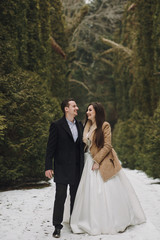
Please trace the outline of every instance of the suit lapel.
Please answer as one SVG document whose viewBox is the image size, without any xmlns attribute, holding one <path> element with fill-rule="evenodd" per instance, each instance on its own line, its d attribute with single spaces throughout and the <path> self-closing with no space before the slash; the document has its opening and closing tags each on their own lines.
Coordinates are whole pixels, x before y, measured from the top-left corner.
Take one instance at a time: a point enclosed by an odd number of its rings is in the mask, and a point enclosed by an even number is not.
<svg viewBox="0 0 160 240">
<path fill-rule="evenodd" d="M 82 138 L 82 133 L 81 133 L 79 124 L 77 120 L 76 119 L 76 124 L 78 132 L 78 136 L 77 140 Z"/>
<path fill-rule="evenodd" d="M 65 117 L 63 117 L 62 120 L 62 126 L 68 134 L 72 137 L 72 138 L 74 142 L 73 136 L 71 132 L 70 128 Z M 78 132 L 78 137 L 76 141 L 78 141 L 78 140 L 81 136 L 82 135 L 80 129 L 79 125 L 77 120 L 76 119 L 76 124 Z"/>
<path fill-rule="evenodd" d="M 66 119 L 64 116 L 62 119 L 62 126 L 64 129 L 72 138 L 73 140 L 73 137 L 70 129 Z"/>
</svg>

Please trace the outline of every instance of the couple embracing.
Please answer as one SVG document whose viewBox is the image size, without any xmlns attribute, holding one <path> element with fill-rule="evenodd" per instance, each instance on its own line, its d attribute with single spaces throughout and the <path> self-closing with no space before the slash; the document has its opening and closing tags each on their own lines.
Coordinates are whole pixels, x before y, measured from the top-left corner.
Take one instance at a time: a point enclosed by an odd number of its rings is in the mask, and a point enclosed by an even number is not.
<svg viewBox="0 0 160 240">
<path fill-rule="evenodd" d="M 47 147 L 45 166 L 45 177 L 52 178 L 54 168 L 54 179 L 56 187 L 53 216 L 53 224 L 55 228 L 52 236 L 59 239 L 62 227 L 65 200 L 67 195 L 67 188 L 69 184 L 70 198 L 70 225 L 73 233 L 87 233 L 91 235 L 111 234 L 115 234 L 119 232 L 123 232 L 128 226 L 139 224 L 145 222 L 145 216 L 138 199 L 129 181 L 125 175 L 111 143 L 111 131 L 110 124 L 105 121 L 105 112 L 103 106 L 99 103 L 90 103 L 86 112 L 86 120 L 84 126 L 76 120 L 78 107 L 74 99 L 67 99 L 62 102 L 61 106 L 64 116 L 59 120 L 51 124 L 49 137 Z M 54 163 L 52 166 L 52 158 L 54 158 Z"/>
</svg>

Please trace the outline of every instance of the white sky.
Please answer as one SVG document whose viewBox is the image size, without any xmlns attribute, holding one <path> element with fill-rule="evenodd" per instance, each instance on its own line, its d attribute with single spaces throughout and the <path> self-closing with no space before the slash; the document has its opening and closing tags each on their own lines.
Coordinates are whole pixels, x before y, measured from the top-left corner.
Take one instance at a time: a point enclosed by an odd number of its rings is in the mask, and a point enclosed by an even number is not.
<svg viewBox="0 0 160 240">
<path fill-rule="evenodd" d="M 85 0 L 86 5 L 87 4 L 93 2 L 95 0 Z"/>
</svg>

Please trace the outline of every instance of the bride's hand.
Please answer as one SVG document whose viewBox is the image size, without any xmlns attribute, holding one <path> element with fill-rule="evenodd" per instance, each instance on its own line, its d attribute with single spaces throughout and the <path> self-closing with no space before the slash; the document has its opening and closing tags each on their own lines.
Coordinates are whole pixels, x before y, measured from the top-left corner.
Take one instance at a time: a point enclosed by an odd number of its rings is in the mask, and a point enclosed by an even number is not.
<svg viewBox="0 0 160 240">
<path fill-rule="evenodd" d="M 99 168 L 99 164 L 98 164 L 95 162 L 92 167 L 93 172 L 94 170 L 98 170 Z"/>
</svg>

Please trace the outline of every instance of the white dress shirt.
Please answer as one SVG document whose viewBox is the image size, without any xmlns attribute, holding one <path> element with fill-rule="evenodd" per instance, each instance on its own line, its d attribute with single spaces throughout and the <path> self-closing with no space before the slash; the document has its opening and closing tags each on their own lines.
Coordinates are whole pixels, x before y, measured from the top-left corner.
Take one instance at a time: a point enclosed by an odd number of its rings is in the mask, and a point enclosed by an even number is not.
<svg viewBox="0 0 160 240">
<path fill-rule="evenodd" d="M 76 120 L 74 120 L 74 122 L 69 121 L 66 117 L 66 119 L 72 134 L 72 135 L 75 143 L 78 137 L 78 132 L 76 124 Z"/>
</svg>

